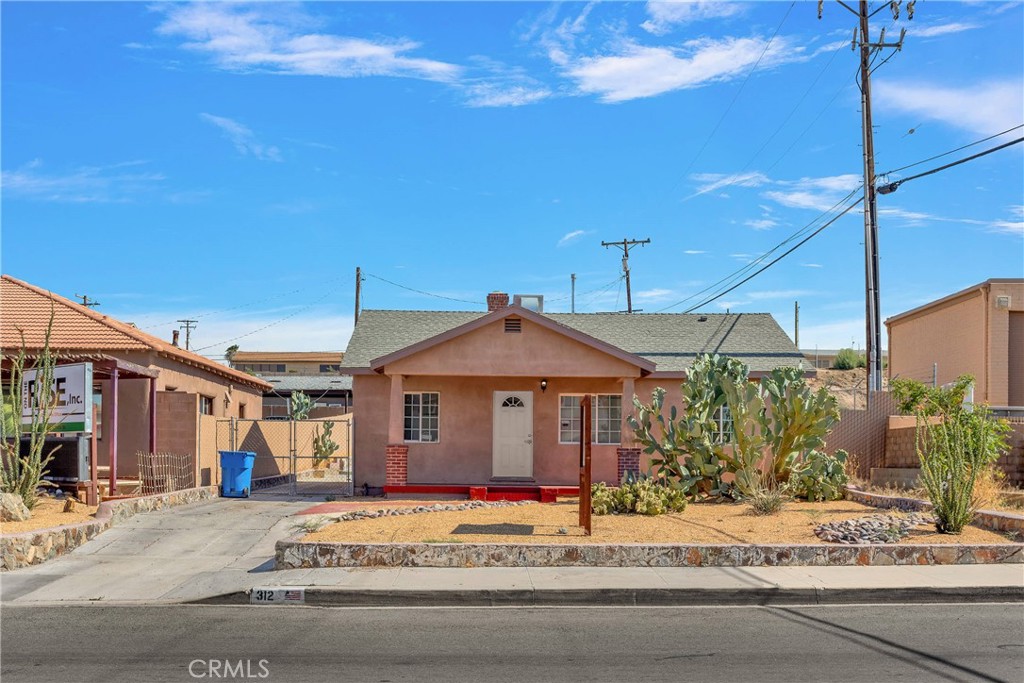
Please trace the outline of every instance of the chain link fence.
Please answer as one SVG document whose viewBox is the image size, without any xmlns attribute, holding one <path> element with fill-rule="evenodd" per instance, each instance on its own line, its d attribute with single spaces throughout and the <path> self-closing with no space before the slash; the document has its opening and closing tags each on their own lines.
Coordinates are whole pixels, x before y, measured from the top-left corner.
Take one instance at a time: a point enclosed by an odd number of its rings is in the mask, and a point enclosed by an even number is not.
<svg viewBox="0 0 1024 683">
<path fill-rule="evenodd" d="M 266 490 L 293 495 L 353 496 L 352 461 L 352 416 L 346 415 L 335 418 L 320 420 L 234 419 L 217 421 L 216 450 L 247 451 L 255 453 L 253 476 L 253 491 Z"/>
</svg>

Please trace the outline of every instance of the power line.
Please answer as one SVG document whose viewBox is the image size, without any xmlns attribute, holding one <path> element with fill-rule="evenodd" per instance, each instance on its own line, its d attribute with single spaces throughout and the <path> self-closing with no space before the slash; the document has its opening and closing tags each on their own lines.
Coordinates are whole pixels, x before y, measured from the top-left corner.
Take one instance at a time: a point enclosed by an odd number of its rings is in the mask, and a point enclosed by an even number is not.
<svg viewBox="0 0 1024 683">
<path fill-rule="evenodd" d="M 954 162 L 893 182 L 879 187 L 877 191 L 881 194 L 889 194 L 897 190 L 903 183 L 930 175 L 987 155 L 1024 141 L 1024 137 L 1022 137 Z"/>
<path fill-rule="evenodd" d="M 726 285 L 750 271 L 776 251 L 811 230 L 815 224 L 824 219 L 863 187 L 860 185 L 807 224 L 773 247 L 745 265 L 716 282 L 688 297 L 662 308 L 655 312 L 660 313 L 676 307 L 724 284 Z"/>
<path fill-rule="evenodd" d="M 789 249 L 741 281 L 721 292 L 684 311 L 684 313 L 689 313 L 710 303 L 741 286 L 787 256 L 828 227 L 863 201 L 862 198 L 846 207 L 841 213 L 837 215 Z"/>
<path fill-rule="evenodd" d="M 423 295 L 462 303 L 467 303 L 480 306 L 486 306 L 486 302 L 467 300 L 433 293 L 413 288 L 381 277 L 371 273 L 365 273 L 365 275 L 402 289 Z"/>
<path fill-rule="evenodd" d="M 886 172 L 879 175 L 886 176 L 943 157 L 993 139 L 1024 127 L 1024 123 L 1018 125 L 1003 131 L 961 146 L 952 150 L 947 151 L 919 161 L 911 163 L 895 169 Z"/>
<path fill-rule="evenodd" d="M 784 16 L 753 66 L 747 73 L 744 79 L 735 93 L 731 101 L 706 139 L 683 173 L 676 186 L 684 179 L 702 154 L 735 104 L 747 83 L 762 61 L 787 19 L 796 3 L 795 0 L 788 7 Z"/>
</svg>

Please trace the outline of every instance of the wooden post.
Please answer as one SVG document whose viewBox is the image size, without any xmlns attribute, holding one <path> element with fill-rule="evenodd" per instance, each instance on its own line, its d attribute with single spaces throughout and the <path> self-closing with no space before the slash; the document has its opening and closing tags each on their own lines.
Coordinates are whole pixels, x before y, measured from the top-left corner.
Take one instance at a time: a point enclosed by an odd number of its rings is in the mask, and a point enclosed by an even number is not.
<svg viewBox="0 0 1024 683">
<path fill-rule="evenodd" d="M 579 497 L 579 525 L 584 528 L 586 536 L 590 536 L 592 531 L 591 524 L 591 481 L 592 477 L 591 440 L 591 397 L 587 395 L 580 398 L 580 474 Z"/>
<path fill-rule="evenodd" d="M 117 476 L 118 421 L 118 412 L 119 377 L 118 368 L 115 366 L 112 371 L 109 386 L 111 390 L 111 427 L 109 431 L 110 437 L 110 444 L 109 463 L 110 467 L 109 476 L 109 496 L 115 496 L 117 492 L 116 488 Z"/>
<path fill-rule="evenodd" d="M 87 495 L 86 504 L 90 506 L 95 506 L 99 504 L 98 487 L 98 465 L 97 461 L 98 455 L 98 411 L 97 406 L 93 403 L 92 428 L 90 450 L 90 463 L 89 486 L 87 490 Z"/>
</svg>

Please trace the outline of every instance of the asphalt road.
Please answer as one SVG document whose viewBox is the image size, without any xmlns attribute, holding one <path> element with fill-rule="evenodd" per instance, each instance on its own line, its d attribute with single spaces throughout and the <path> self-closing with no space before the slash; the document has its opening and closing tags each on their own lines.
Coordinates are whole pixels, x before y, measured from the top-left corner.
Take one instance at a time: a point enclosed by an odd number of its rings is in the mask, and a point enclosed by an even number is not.
<svg viewBox="0 0 1024 683">
<path fill-rule="evenodd" d="M 398 682 L 403 681 L 557 681 L 561 683 L 576 681 L 789 681 L 1003 681 L 1018 683 L 1024 679 L 1024 608 L 1019 604 L 700 608 L 485 608 L 357 609 L 280 607 L 158 606 L 5 607 L 0 615 L 0 676 L 5 683 L 77 681 L 120 682 L 221 680 Z"/>
</svg>

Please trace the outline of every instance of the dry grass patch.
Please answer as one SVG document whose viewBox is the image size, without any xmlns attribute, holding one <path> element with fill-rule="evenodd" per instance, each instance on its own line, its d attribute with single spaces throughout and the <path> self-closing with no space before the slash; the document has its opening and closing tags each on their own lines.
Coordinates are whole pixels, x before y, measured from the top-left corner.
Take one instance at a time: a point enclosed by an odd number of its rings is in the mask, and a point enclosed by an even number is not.
<svg viewBox="0 0 1024 683">
<path fill-rule="evenodd" d="M 40 498 L 32 512 L 32 516 L 28 520 L 21 522 L 0 522 L 0 533 L 5 534 L 19 533 L 39 530 L 89 521 L 94 517 L 97 507 L 76 502 L 72 512 L 64 512 L 65 499 L 46 498 Z"/>
<path fill-rule="evenodd" d="M 336 523 L 303 537 L 306 542 L 404 543 L 441 542 L 541 544 L 573 544 L 586 543 L 609 544 L 637 543 L 650 544 L 723 544 L 741 543 L 770 544 L 821 544 L 812 531 L 821 523 L 885 513 L 881 510 L 849 501 L 821 503 L 791 502 L 780 513 L 770 516 L 754 516 L 746 504 L 691 503 L 684 512 L 649 517 L 636 515 L 593 516 L 593 536 L 587 537 L 578 526 L 578 504 L 574 499 L 552 504 L 540 504 L 450 512 L 436 512 Z M 969 526 L 961 536 L 941 535 L 929 527 L 920 527 L 901 543 L 983 544 L 1011 542 L 1002 534 Z"/>
</svg>

